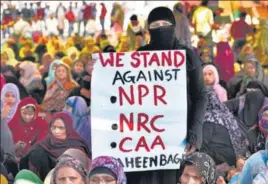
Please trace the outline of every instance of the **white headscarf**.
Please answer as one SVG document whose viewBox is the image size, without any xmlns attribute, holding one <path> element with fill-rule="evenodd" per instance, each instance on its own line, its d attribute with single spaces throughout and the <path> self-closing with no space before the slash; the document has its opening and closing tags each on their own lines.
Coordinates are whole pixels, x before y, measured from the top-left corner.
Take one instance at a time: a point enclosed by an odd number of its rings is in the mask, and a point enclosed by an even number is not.
<svg viewBox="0 0 268 184">
<path fill-rule="evenodd" d="M 27 87 L 33 80 L 33 79 L 38 77 L 41 78 L 40 74 L 39 76 L 38 73 L 38 69 L 37 64 L 33 63 L 29 61 L 26 61 L 22 62 L 19 66 L 19 68 L 24 70 L 24 75 L 20 77 L 20 82 L 25 86 L 23 87 Z"/>
</svg>

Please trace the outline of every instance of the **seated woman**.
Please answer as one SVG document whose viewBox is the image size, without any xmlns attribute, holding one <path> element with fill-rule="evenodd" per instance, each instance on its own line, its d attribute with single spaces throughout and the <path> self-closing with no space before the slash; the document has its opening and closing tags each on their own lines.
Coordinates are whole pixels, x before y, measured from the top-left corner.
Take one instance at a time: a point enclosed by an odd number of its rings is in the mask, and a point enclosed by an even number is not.
<svg viewBox="0 0 268 184">
<path fill-rule="evenodd" d="M 43 77 L 43 75 L 47 75 L 47 73 L 49 69 L 49 67 L 53 60 L 53 56 L 51 54 L 47 53 L 46 53 L 42 56 L 41 61 L 41 65 L 39 67 L 39 71 Z"/>
<path fill-rule="evenodd" d="M 216 93 L 221 102 L 223 102 L 227 100 L 227 93 L 225 89 L 219 84 L 219 74 L 215 66 L 211 64 L 208 64 L 203 67 L 204 81 L 207 86 L 211 86 Z"/>
<path fill-rule="evenodd" d="M 246 90 L 247 92 L 242 96 L 225 102 L 226 105 L 231 112 L 240 120 L 239 123 L 240 127 L 243 127 L 247 133 L 247 134 L 249 141 L 249 146 L 251 153 L 255 153 L 256 151 L 255 149 L 257 145 L 258 133 L 258 129 L 254 128 L 259 120 L 258 115 L 264 103 L 265 97 L 268 97 L 268 90 L 261 82 L 257 81 L 252 81 L 247 85 Z"/>
<path fill-rule="evenodd" d="M 102 157 L 98 157 L 93 160 L 91 170 L 89 174 L 89 183 L 100 183 L 102 180 L 104 183 L 115 184 L 125 184 L 127 183 L 127 179 L 124 172 L 123 167 L 123 166 L 119 160 L 115 158 L 107 156 L 100 156 Z"/>
<path fill-rule="evenodd" d="M 91 55 L 85 58 L 84 57 L 85 63 L 85 73 L 81 81 L 81 86 L 75 88 L 70 92 L 69 97 L 76 96 L 81 96 L 86 102 L 88 107 L 89 105 L 90 107 L 91 99 L 91 79 L 94 63 L 94 62 L 91 57 Z M 83 58 L 79 58 L 82 60 L 83 60 Z"/>
<path fill-rule="evenodd" d="M 16 154 L 17 158 L 20 158 L 26 154 L 34 144 L 42 140 L 48 133 L 48 123 L 42 118 L 38 117 L 38 110 L 39 112 L 38 105 L 36 101 L 36 100 L 30 97 L 28 97 L 21 100 L 18 106 L 16 113 L 8 124 L 13 136 L 14 143 L 17 144 L 23 144 L 24 149 L 20 150 L 16 150 Z"/>
<path fill-rule="evenodd" d="M 61 184 L 66 183 L 83 184 L 87 184 L 87 172 L 85 168 L 83 167 L 83 163 L 75 158 L 71 157 L 62 157 L 57 164 L 53 173 L 51 184 Z"/>
<path fill-rule="evenodd" d="M 15 149 L 14 142 L 12 137 L 12 133 L 9 127 L 8 126 L 9 121 L 12 119 L 16 111 L 18 104 L 20 101 L 20 96 L 18 87 L 14 84 L 10 83 L 8 83 L 3 86 L 1 93 L 1 145 L 6 153 L 8 153 L 15 157 Z"/>
<path fill-rule="evenodd" d="M 180 166 L 179 173 L 179 179 L 181 184 L 197 183 L 200 184 L 215 184 L 216 180 L 216 166 L 214 160 L 208 155 L 204 153 L 198 152 L 193 152 L 195 153 L 191 153 L 184 158 Z"/>
<path fill-rule="evenodd" d="M 75 97 L 70 97 L 66 100 L 65 105 L 64 111 L 66 111 L 70 113 L 72 117 L 73 121 L 73 125 L 74 129 L 79 136 L 84 139 L 90 149 L 91 147 L 91 129 L 90 112 L 85 101 L 82 97 L 74 96 Z"/>
<path fill-rule="evenodd" d="M 32 149 L 25 157 L 21 159 L 20 164 L 21 169 L 29 169 L 37 174 L 40 178 L 43 181 L 51 169 L 52 170 L 55 166 L 58 158 L 67 150 L 71 148 L 79 149 L 86 153 L 91 158 L 91 153 L 86 144 L 81 138 L 74 130 L 72 124 L 72 118 L 68 114 L 61 112 L 56 113 L 52 116 L 52 120 L 50 123 L 50 132 L 48 136 L 42 141 L 36 144 Z"/>
<path fill-rule="evenodd" d="M 61 159 L 67 157 L 71 157 L 76 159 L 80 161 L 87 173 L 88 173 L 91 166 L 91 159 L 82 151 L 78 149 L 68 149 L 58 158 L 58 162 L 61 162 Z M 51 184 L 52 177 L 54 172 L 55 168 L 49 172 L 44 181 L 44 184 Z"/>
<path fill-rule="evenodd" d="M 258 61 L 255 57 L 254 55 L 250 55 L 243 59 L 244 69 L 241 71 L 231 79 L 229 85 L 228 90 L 231 97 L 233 98 L 237 96 L 240 96 L 245 93 L 246 88 L 247 84 L 251 81 L 256 80 L 262 83 L 267 87 L 268 87 L 268 78 L 259 62 Z"/>
<path fill-rule="evenodd" d="M 26 98 L 24 97 L 29 97 L 29 95 L 26 89 L 20 82 L 16 76 L 10 76 L 4 75 L 6 82 L 7 83 L 11 83 L 17 86 L 17 88 L 18 88 L 21 99 Z"/>
<path fill-rule="evenodd" d="M 19 65 L 20 75 L 20 80 L 21 84 L 25 87 L 29 94 L 35 98 L 38 102 L 39 103 L 41 103 L 43 98 L 45 94 L 45 89 L 42 82 L 42 78 L 40 73 L 36 64 L 28 61 L 24 61 Z"/>
<path fill-rule="evenodd" d="M 59 60 L 54 60 L 49 66 L 48 76 L 45 78 L 46 83 L 46 87 L 50 86 L 50 85 L 55 79 L 55 72 L 56 66 L 63 63 L 63 61 Z"/>
<path fill-rule="evenodd" d="M 82 60 L 78 60 L 74 62 L 72 68 L 72 75 L 74 79 L 77 83 L 81 85 L 83 78 L 87 73 L 85 70 L 85 64 Z"/>
<path fill-rule="evenodd" d="M 268 137 L 268 98 L 265 98 L 263 105 L 259 113 L 259 120 L 257 125 L 256 126 L 258 132 L 257 143 L 255 150 L 256 152 L 260 150 L 264 150 L 265 148 L 266 137 L 267 139 Z"/>
<path fill-rule="evenodd" d="M 69 67 L 66 64 L 62 63 L 58 65 L 57 64 L 55 71 L 55 79 L 48 88 L 47 90 L 42 105 L 41 103 L 41 108 L 46 112 L 57 112 L 61 111 L 64 107 L 66 98 L 67 98 L 70 92 L 73 88 L 78 87 L 78 85 L 72 78 L 71 72 Z"/>
<path fill-rule="evenodd" d="M 217 165 L 226 163 L 230 166 L 234 166 L 236 163 L 236 157 L 240 156 L 244 156 L 247 152 L 247 145 L 245 144 L 246 138 L 243 133 L 239 126 L 237 121 L 234 116 L 225 105 L 220 102 L 213 89 L 209 88 L 207 96 L 208 96 L 208 101 L 203 128 L 203 143 L 200 151 L 205 153 L 211 156 Z"/>
</svg>

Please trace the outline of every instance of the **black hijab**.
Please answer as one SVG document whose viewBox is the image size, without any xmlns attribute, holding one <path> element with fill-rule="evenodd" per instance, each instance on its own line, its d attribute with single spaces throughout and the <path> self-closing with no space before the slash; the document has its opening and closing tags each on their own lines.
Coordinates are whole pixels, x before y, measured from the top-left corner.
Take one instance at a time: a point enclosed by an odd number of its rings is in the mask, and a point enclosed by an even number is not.
<svg viewBox="0 0 268 184">
<path fill-rule="evenodd" d="M 175 31 L 176 23 L 175 18 L 172 11 L 168 8 L 164 7 L 157 7 L 151 11 L 148 17 L 148 26 L 153 22 L 159 20 L 164 20 L 168 21 L 173 24 L 170 26 L 164 26 L 154 29 L 149 29 L 150 37 L 151 35 L 151 40 L 149 44 L 139 48 L 137 51 L 146 51 L 167 50 L 185 50 L 186 52 L 187 67 L 187 71 L 192 71 L 199 67 L 200 66 L 195 66 L 201 62 L 195 62 L 196 60 L 196 56 L 192 49 L 191 49 L 184 45 L 180 44 L 176 37 Z"/>
<path fill-rule="evenodd" d="M 150 44 L 153 45 L 154 45 L 154 51 L 155 49 L 160 50 L 169 50 L 174 49 L 177 39 L 176 38 L 175 29 L 176 23 L 175 18 L 172 11 L 168 8 L 164 7 L 157 7 L 150 12 L 148 19 L 148 27 L 152 23 L 159 20 L 164 20 L 169 22 L 173 24 L 170 26 L 164 26 L 159 28 L 153 29 L 149 29 L 150 34 L 151 36 L 151 40 Z"/>
<path fill-rule="evenodd" d="M 252 80 L 254 81 L 250 81 L 247 86 L 246 88 L 257 89 L 261 90 L 263 94 L 267 97 L 268 97 L 268 90 L 266 86 L 261 82 L 256 80 Z"/>
</svg>

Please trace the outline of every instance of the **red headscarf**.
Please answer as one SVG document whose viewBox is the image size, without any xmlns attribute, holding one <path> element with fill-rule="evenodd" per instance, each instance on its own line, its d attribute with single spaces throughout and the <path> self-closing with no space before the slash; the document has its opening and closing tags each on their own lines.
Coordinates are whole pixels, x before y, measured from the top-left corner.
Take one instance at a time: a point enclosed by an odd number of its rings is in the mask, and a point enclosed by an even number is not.
<svg viewBox="0 0 268 184">
<path fill-rule="evenodd" d="M 31 147 L 34 143 L 38 142 L 44 138 L 48 133 L 48 124 L 44 118 L 38 117 L 38 113 L 39 111 L 38 105 L 35 99 L 31 97 L 26 97 L 21 100 L 18 106 L 15 114 L 9 123 L 10 130 L 12 131 L 14 143 L 16 144 L 18 141 L 22 141 L 26 143 L 26 147 L 24 151 L 28 152 Z M 21 109 L 26 106 L 33 106 L 35 109 L 35 116 L 33 120 L 31 122 L 27 123 L 24 122 L 21 116 Z"/>
<path fill-rule="evenodd" d="M 40 144 L 40 146 L 44 148 L 50 155 L 56 158 L 57 158 L 62 155 L 65 151 L 71 148 L 74 148 L 79 149 L 86 153 L 87 155 L 91 156 L 91 153 L 85 142 L 75 131 L 72 124 L 73 122 L 71 116 L 70 116 L 66 113 L 62 112 L 58 112 L 53 115 L 50 123 L 50 127 L 51 127 L 55 120 L 60 119 L 58 118 L 62 119 L 65 124 L 66 132 L 67 132 L 67 136 L 65 140 L 60 140 L 54 137 L 51 131 L 50 132 L 46 139 L 43 140 Z"/>
<path fill-rule="evenodd" d="M 1 73 L 0 78 L 0 93 L 3 87 L 6 83 L 6 81 L 3 75 Z"/>
</svg>

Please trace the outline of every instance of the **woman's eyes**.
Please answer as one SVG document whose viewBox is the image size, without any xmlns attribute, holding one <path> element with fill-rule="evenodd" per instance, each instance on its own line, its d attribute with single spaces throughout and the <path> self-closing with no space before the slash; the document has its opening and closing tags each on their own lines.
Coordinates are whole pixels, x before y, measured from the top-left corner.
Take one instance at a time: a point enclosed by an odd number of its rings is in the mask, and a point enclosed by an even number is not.
<svg viewBox="0 0 268 184">
<path fill-rule="evenodd" d="M 78 178 L 76 177 L 69 177 L 71 181 L 76 180 Z"/>
<path fill-rule="evenodd" d="M 64 130 L 65 128 L 66 127 L 61 127 L 53 126 L 50 128 L 54 129 L 58 129 L 57 128 L 61 130 Z"/>
</svg>

